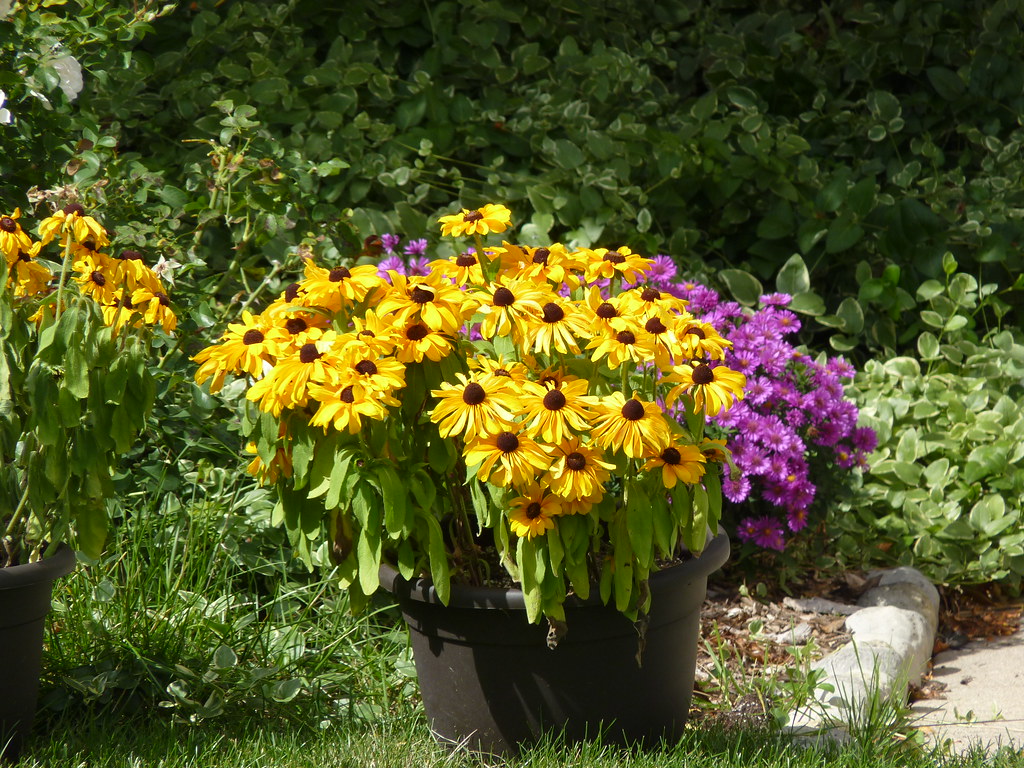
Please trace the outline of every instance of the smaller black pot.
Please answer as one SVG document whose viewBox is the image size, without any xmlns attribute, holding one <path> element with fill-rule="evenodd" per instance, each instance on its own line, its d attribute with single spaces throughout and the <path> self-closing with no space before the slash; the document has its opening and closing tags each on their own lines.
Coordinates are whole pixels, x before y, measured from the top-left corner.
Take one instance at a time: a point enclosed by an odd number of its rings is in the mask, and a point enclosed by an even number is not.
<svg viewBox="0 0 1024 768">
<path fill-rule="evenodd" d="M 432 732 L 442 742 L 465 745 L 485 753 L 512 754 L 547 731 L 563 732 L 570 742 L 599 736 L 618 743 L 650 742 L 681 737 L 691 701 L 699 636 L 699 617 L 708 575 L 722 566 L 729 555 L 729 540 L 721 530 L 699 557 L 652 574 L 649 583 L 652 601 L 641 666 L 637 665 L 638 635 L 635 625 L 617 611 L 595 600 L 566 602 L 568 634 L 553 650 L 546 647 L 546 627 L 528 623 L 521 590 L 459 587 L 453 584 L 449 606 L 442 605 L 428 580 L 405 581 L 390 565 L 380 568 L 381 585 L 397 597 L 409 629 L 424 707 Z"/>
<path fill-rule="evenodd" d="M 34 563 L 0 569 L 0 760 L 16 761 L 33 723 L 39 688 L 39 678 L 46 616 L 50 611 L 53 582 L 74 570 L 76 562 L 75 551 L 63 544 L 53 556 Z"/>
</svg>

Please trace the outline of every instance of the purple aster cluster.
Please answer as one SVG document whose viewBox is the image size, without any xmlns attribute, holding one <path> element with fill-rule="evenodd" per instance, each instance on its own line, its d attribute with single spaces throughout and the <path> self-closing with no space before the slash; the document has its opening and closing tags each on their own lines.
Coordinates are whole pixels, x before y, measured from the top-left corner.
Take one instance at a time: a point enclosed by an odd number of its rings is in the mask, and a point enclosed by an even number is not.
<svg viewBox="0 0 1024 768">
<path fill-rule="evenodd" d="M 723 495 L 733 503 L 762 500 L 775 509 L 777 514 L 744 518 L 738 525 L 737 537 L 767 549 L 784 550 L 786 529 L 794 533 L 806 527 L 817 487 L 813 479 L 854 467 L 866 468 L 866 455 L 876 448 L 877 439 L 873 429 L 857 427 L 858 408 L 844 397 L 843 381 L 854 376 L 854 368 L 842 358 L 829 358 L 822 364 L 801 353 L 786 339 L 801 329 L 800 319 L 788 308 L 792 297 L 781 293 L 762 295 L 757 311 L 745 311 L 737 303 L 722 301 L 716 291 L 692 281 L 650 279 L 658 288 L 688 301 L 689 312 L 715 325 L 732 344 L 724 363 L 747 376 L 746 395 L 734 407 L 709 420 L 723 429 L 741 476 L 723 481 Z"/>
<path fill-rule="evenodd" d="M 425 255 L 428 243 L 426 239 L 412 239 L 403 247 L 401 255 L 398 252 L 402 237 L 389 233 L 381 235 L 381 242 L 386 256 L 378 264 L 378 273 L 381 277 L 386 279 L 389 270 L 393 270 L 400 274 L 411 276 L 426 276 L 429 272 L 429 258 Z"/>
</svg>

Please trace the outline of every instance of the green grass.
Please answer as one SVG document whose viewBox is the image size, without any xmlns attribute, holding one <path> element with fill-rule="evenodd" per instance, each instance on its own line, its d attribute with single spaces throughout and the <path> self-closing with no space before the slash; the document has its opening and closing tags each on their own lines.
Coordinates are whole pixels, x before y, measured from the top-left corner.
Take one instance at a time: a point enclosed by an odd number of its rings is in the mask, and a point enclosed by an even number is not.
<svg viewBox="0 0 1024 768">
<path fill-rule="evenodd" d="M 681 742 L 639 752 L 593 743 L 567 745 L 553 738 L 534 746 L 516 760 L 501 761 L 448 750 L 433 742 L 420 709 L 405 633 L 394 608 L 383 598 L 375 611 L 353 618 L 344 595 L 329 579 L 294 567 L 280 533 L 268 525 L 269 500 L 264 492 L 243 482 L 218 484 L 212 492 L 183 499 L 164 493 L 159 504 L 142 502 L 119 520 L 108 555 L 59 583 L 45 658 L 43 697 L 36 730 L 19 765 L 23 768 L 58 765 L 133 768 L 140 766 L 255 766 L 487 766 L 733 766 L 777 768 L 833 764 L 839 766 L 1024 766 L 1024 760 L 1007 752 L 990 762 L 980 754 L 956 760 L 921 748 L 902 713 L 889 706 L 856 727 L 848 744 L 797 748 L 791 740 L 767 729 L 726 727 L 712 716 L 696 719 Z M 722 672 L 718 683 L 734 688 L 727 701 L 749 692 L 766 693 L 772 682 L 755 677 L 739 679 Z M 806 680 L 775 686 L 785 696 L 807 695 Z"/>
</svg>

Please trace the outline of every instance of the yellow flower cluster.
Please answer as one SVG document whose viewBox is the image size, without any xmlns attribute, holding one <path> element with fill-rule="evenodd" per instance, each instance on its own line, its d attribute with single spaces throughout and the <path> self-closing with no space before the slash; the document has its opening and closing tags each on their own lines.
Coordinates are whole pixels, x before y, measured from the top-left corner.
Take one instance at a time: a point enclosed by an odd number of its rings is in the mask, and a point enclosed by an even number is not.
<svg viewBox="0 0 1024 768">
<path fill-rule="evenodd" d="M 0 215 L 0 248 L 6 261 L 8 276 L 6 288 L 17 297 L 40 296 L 56 290 L 54 272 L 41 262 L 42 249 L 56 240 L 62 251 L 55 259 L 68 261 L 70 272 L 82 295 L 90 297 L 101 307 L 104 322 L 118 331 L 139 321 L 160 326 L 167 332 L 175 330 L 177 321 L 161 279 L 146 265 L 137 251 L 125 250 L 116 258 L 104 253 L 110 246 L 109 234 L 96 219 L 86 214 L 79 204 L 71 204 L 40 222 L 38 229 L 39 240 L 35 241 L 21 228 L 19 208 L 9 215 Z"/>
<path fill-rule="evenodd" d="M 684 395 L 712 415 L 743 396 L 744 376 L 719 364 L 730 342 L 686 311 L 686 302 L 640 283 L 653 262 L 623 247 L 613 251 L 552 245 L 538 248 L 506 243 L 433 261 L 426 276 L 407 276 L 392 270 L 382 277 L 373 265 L 327 268 L 308 262 L 303 277 L 260 314 L 242 313 L 241 322 L 230 325 L 222 340 L 198 353 L 196 381 L 218 391 L 229 374 L 251 377 L 247 398 L 276 417 L 287 411 L 302 412 L 310 425 L 356 434 L 368 419 L 384 420 L 400 402 L 409 366 L 456 356 L 457 374 L 431 392 L 434 401 L 425 408 L 442 438 L 458 440 L 466 462 L 479 479 L 517 491 L 506 511 L 514 533 L 529 538 L 553 528 L 555 516 L 587 513 L 602 497 L 619 451 L 642 472 L 660 472 L 664 488 L 699 482 L 707 462 L 721 459 L 713 444 L 696 445 L 658 403 L 660 399 L 670 408 Z M 494 205 L 441 218 L 442 233 L 458 236 L 503 232 L 511 221 L 508 208 Z M 601 368 L 607 380 L 644 382 L 634 391 L 612 391 L 573 373 Z M 264 475 L 288 472 L 287 457 L 278 457 L 270 468 L 254 461 L 254 469 Z M 500 345 L 507 355 L 479 355 L 473 339 Z M 611 281 L 612 294 L 603 294 L 598 281 Z M 620 285 L 640 282 L 636 287 L 615 291 Z"/>
</svg>

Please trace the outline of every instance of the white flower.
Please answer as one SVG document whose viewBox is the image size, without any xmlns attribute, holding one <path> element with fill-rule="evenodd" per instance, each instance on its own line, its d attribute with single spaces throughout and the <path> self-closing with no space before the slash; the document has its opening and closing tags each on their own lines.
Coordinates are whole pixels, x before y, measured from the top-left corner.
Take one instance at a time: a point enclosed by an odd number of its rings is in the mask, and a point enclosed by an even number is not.
<svg viewBox="0 0 1024 768">
<path fill-rule="evenodd" d="M 13 122 L 13 117 L 8 109 L 3 108 L 6 99 L 6 95 L 4 91 L 0 89 L 0 124 L 9 124 Z M 0 0 L 0 11 L 2 11 L 2 4 L 3 0 Z"/>
<path fill-rule="evenodd" d="M 159 277 L 167 281 L 170 285 L 174 285 L 173 275 L 174 271 L 183 265 L 175 259 L 168 260 L 161 256 L 153 267 L 153 272 Z"/>
<path fill-rule="evenodd" d="M 83 84 L 82 68 L 79 62 L 69 54 L 65 54 L 56 59 L 52 63 L 60 78 L 60 87 L 70 101 L 74 100 L 82 90 Z"/>
</svg>

